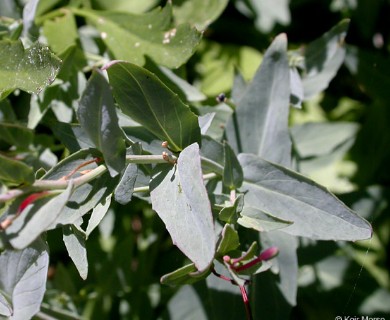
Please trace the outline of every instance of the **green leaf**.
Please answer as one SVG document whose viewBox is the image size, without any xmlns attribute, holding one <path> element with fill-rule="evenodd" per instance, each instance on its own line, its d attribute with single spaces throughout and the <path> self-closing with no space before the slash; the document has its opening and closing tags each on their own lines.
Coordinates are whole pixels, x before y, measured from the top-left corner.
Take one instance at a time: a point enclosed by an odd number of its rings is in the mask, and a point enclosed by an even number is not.
<svg viewBox="0 0 390 320">
<path fill-rule="evenodd" d="M 244 172 L 244 182 L 241 189 L 245 193 L 245 206 L 249 206 L 276 216 L 281 219 L 294 222 L 293 224 L 283 229 L 284 232 L 294 235 L 308 237 L 313 239 L 332 240 L 357 240 L 370 238 L 372 231 L 370 224 L 358 216 L 327 190 L 309 179 L 281 166 L 269 162 L 253 155 L 241 154 L 238 157 Z"/>
<path fill-rule="evenodd" d="M 246 206 L 241 213 L 241 217 L 236 221 L 241 225 L 247 228 L 251 228 L 256 230 L 260 232 L 265 232 L 277 229 L 284 228 L 292 224 L 293 222 L 280 219 L 272 215 L 257 209 L 258 208 L 250 207 Z"/>
<path fill-rule="evenodd" d="M 73 124 L 65 123 L 58 121 L 52 127 L 53 133 L 64 145 L 72 154 L 82 149 L 94 148 L 94 143 L 90 139 L 86 133 L 81 127 L 81 126 L 77 124 Z"/>
<path fill-rule="evenodd" d="M 238 248 L 240 244 L 239 237 L 237 232 L 233 227 L 233 226 L 229 224 L 225 224 L 221 234 L 221 240 L 217 248 L 217 254 L 222 257 L 224 255 Z"/>
<path fill-rule="evenodd" d="M 244 196 L 243 194 L 239 194 L 235 199 L 233 205 L 229 205 L 231 204 L 230 200 L 228 205 L 221 209 L 221 210 L 218 215 L 219 220 L 232 224 L 236 223 L 239 216 L 239 213 L 242 211 L 244 203 Z"/>
<path fill-rule="evenodd" d="M 53 20 L 45 20 L 42 31 L 46 38 L 50 47 L 56 54 L 60 54 L 64 51 L 71 46 L 76 44 L 78 37 L 77 27 L 74 15 L 69 10 L 63 10 L 64 15 L 60 17 L 57 17 Z"/>
<path fill-rule="evenodd" d="M 197 269 L 194 263 L 191 263 L 180 268 L 161 277 L 161 278 L 160 282 L 165 285 L 175 286 L 179 285 L 190 284 L 198 281 L 201 280 L 206 277 L 209 273 L 208 271 L 201 275 L 197 274 Z M 195 273 L 197 276 L 194 276 Z"/>
<path fill-rule="evenodd" d="M 0 123 L 0 139 L 11 145 L 15 145 L 17 147 L 22 149 L 26 149 L 32 143 L 33 137 L 33 131 L 23 126 L 16 124 Z"/>
<path fill-rule="evenodd" d="M 37 43 L 25 50 L 20 41 L 0 41 L 0 95 L 7 91 L 13 90 L 18 88 L 31 93 L 39 93 L 45 87 L 52 83 L 56 76 L 60 68 L 61 62 L 55 55 L 51 53 L 49 49 Z"/>
<path fill-rule="evenodd" d="M 346 51 L 344 42 L 349 24 L 349 20 L 346 19 L 342 21 L 321 37 L 311 43 L 306 47 L 304 52 L 305 62 L 304 73 L 302 79 L 304 90 L 304 96 L 306 100 L 311 98 L 322 91 L 327 88 L 330 82 L 336 74 L 344 60 Z"/>
<path fill-rule="evenodd" d="M 157 167 L 150 184 L 151 193 L 152 207 L 164 222 L 173 242 L 195 265 L 200 272 L 205 271 L 210 265 L 213 260 L 215 251 L 215 243 L 214 226 L 210 203 L 207 194 L 202 177 L 200 162 L 199 148 L 197 144 L 192 144 L 181 152 L 178 161 L 177 166 L 165 165 L 161 167 Z"/>
<path fill-rule="evenodd" d="M 87 133 L 90 139 L 102 153 L 111 176 L 116 176 L 121 172 L 125 165 L 125 145 L 122 132 L 118 124 L 118 119 L 115 108 L 114 101 L 109 86 L 104 77 L 99 71 L 94 71 L 81 98 L 78 112 L 78 116 L 81 126 Z"/>
<path fill-rule="evenodd" d="M 6 229 L 6 234 L 12 246 L 17 249 L 21 249 L 25 248 L 29 245 L 42 233 L 47 230 L 50 226 L 59 216 L 69 200 L 73 190 L 73 183 L 70 181 L 66 190 L 59 195 L 55 197 L 37 210 L 30 218 L 26 211 L 17 217 L 13 222 L 11 226 Z"/>
<path fill-rule="evenodd" d="M 145 65 L 145 56 L 152 58 L 156 63 L 171 68 L 177 68 L 187 61 L 193 54 L 201 38 L 201 33 L 187 24 L 182 24 L 176 27 L 171 25 L 172 14 L 169 2 L 164 8 L 158 8 L 148 13 L 139 15 L 122 12 L 98 11 L 73 9 L 74 13 L 89 19 L 100 33 L 102 39 L 110 51 L 116 59 L 128 61 L 138 65 Z"/>
<path fill-rule="evenodd" d="M 147 11 L 155 6 L 160 1 L 156 0 L 145 0 L 141 1 L 135 0 L 126 1 L 122 0 L 111 0 L 109 3 L 105 0 L 93 0 L 92 2 L 94 8 L 98 8 L 100 10 L 109 10 L 122 11 L 134 13 L 142 13 Z"/>
<path fill-rule="evenodd" d="M 142 125 L 163 141 L 168 141 L 170 148 L 174 151 L 178 151 L 195 142 L 200 143 L 200 130 L 197 117 L 188 107 L 153 74 L 146 70 L 133 64 L 122 62 L 117 62 L 109 66 L 107 70 L 115 98 L 123 112 Z"/>
<path fill-rule="evenodd" d="M 214 97 L 223 92 L 229 92 L 233 85 L 234 76 L 236 72 L 236 69 L 239 69 L 243 76 L 247 81 L 253 78 L 256 69 L 261 62 L 262 56 L 259 52 L 251 47 L 244 46 L 230 45 L 226 44 L 222 45 L 218 43 L 209 41 L 203 41 L 197 52 L 200 56 L 200 60 L 195 69 L 199 72 L 200 80 L 200 88 L 202 92 L 208 96 Z"/>
<path fill-rule="evenodd" d="M 231 189 L 237 189 L 241 187 L 243 180 L 243 172 L 240 164 L 234 152 L 228 143 L 224 142 L 224 163 L 223 182 L 225 186 Z"/>
<path fill-rule="evenodd" d="M 11 311 L 12 315 L 11 319 L 19 320 L 26 319 L 30 319 L 39 311 L 46 288 L 47 274 L 49 262 L 48 248 L 40 238 L 30 246 L 22 250 L 7 250 L 1 253 L 0 258 L 0 270 L 2 270 L 0 277 L 0 291 L 4 294 L 7 299 L 8 305 L 12 307 Z"/>
<path fill-rule="evenodd" d="M 289 101 L 290 91 L 289 69 L 287 57 L 287 40 L 286 35 L 280 34 L 273 42 L 266 52 L 262 62 L 253 80 L 244 93 L 239 101 L 236 103 L 237 107 L 235 113 L 232 118 L 228 123 L 226 130 L 228 141 L 235 151 L 256 154 L 268 160 L 288 166 L 290 163 L 291 143 L 288 130 Z"/>
<path fill-rule="evenodd" d="M 227 5 L 229 0 L 195 0 L 189 1 L 183 0 L 173 1 L 173 9 L 175 20 L 179 23 L 190 23 L 191 25 L 195 25 L 197 29 L 202 31 L 206 29 L 209 25 L 219 17 Z"/>
<path fill-rule="evenodd" d="M 87 277 L 88 273 L 88 264 L 86 246 L 86 235 L 83 231 L 78 229 L 75 225 L 68 225 L 63 227 L 63 240 L 65 244 L 67 250 L 70 257 L 74 263 L 81 277 L 84 281 Z"/>
<path fill-rule="evenodd" d="M 21 183 L 31 184 L 35 181 L 34 173 L 31 167 L 19 161 L 13 160 L 3 156 L 0 153 L 0 180 L 2 180 L 6 183 L 15 184 L 23 184 Z"/>
</svg>

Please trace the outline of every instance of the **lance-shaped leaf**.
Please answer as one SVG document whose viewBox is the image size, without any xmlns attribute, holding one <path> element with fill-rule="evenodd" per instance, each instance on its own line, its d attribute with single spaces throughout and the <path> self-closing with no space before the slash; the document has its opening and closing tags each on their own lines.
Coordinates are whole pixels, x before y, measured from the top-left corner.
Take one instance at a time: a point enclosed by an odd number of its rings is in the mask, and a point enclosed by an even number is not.
<svg viewBox="0 0 390 320">
<path fill-rule="evenodd" d="M 146 70 L 133 64 L 124 62 L 116 62 L 108 67 L 109 80 L 116 100 L 123 112 L 130 117 L 141 124 L 156 136 L 163 141 L 168 141 L 170 148 L 174 151 L 178 151 L 195 142 L 200 143 L 200 130 L 197 117 L 180 99 L 153 74 Z"/>
<path fill-rule="evenodd" d="M 271 214 L 281 219 L 293 222 L 293 224 L 280 230 L 290 234 L 324 240 L 357 240 L 370 238 L 372 231 L 370 224 L 365 220 L 357 215 L 326 189 L 307 178 L 295 172 L 283 167 L 269 162 L 253 155 L 241 154 L 238 157 L 244 172 L 244 182 L 241 189 L 245 194 L 245 206 L 249 206 Z"/>
<path fill-rule="evenodd" d="M 75 225 L 68 225 L 63 227 L 63 240 L 69 255 L 74 263 L 82 279 L 85 280 L 88 274 L 88 264 L 86 246 L 85 242 L 86 240 L 86 234 Z"/>
<path fill-rule="evenodd" d="M 241 213 L 241 217 L 236 221 L 241 225 L 248 228 L 252 228 L 261 232 L 265 232 L 286 227 L 292 224 L 292 222 L 281 219 L 276 217 L 272 215 L 252 207 L 246 206 Z"/>
<path fill-rule="evenodd" d="M 290 164 L 291 143 L 288 130 L 288 121 L 290 90 L 289 68 L 287 57 L 287 40 L 286 35 L 280 34 L 274 41 L 265 53 L 263 60 L 251 84 L 247 86 L 246 91 L 242 94 L 241 98 L 237 103 L 237 109 L 228 123 L 226 132 L 229 142 L 235 151 L 256 154 L 271 161 L 286 165 Z"/>
<path fill-rule="evenodd" d="M 22 250 L 5 250 L 0 256 L 0 290 L 8 300 L 8 306 L 12 308 L 11 311 L 12 315 L 11 319 L 17 320 L 30 319 L 39 311 L 46 288 L 47 273 L 49 260 L 46 244 L 40 239 L 30 246 Z M 2 299 L 0 298 L 0 304 Z"/>
<path fill-rule="evenodd" d="M 171 6 L 169 3 L 163 8 L 158 8 L 148 13 L 140 15 L 122 12 L 98 11 L 73 9 L 74 13 L 85 17 L 93 24 L 100 33 L 103 41 L 116 59 L 125 60 L 140 65 L 144 65 L 145 61 L 145 56 L 152 58 L 156 63 L 171 68 L 177 68 L 188 60 L 192 55 L 201 38 L 201 33 L 187 24 L 182 24 L 176 27 L 171 24 L 172 20 L 172 13 Z"/>
<path fill-rule="evenodd" d="M 235 189 L 239 188 L 242 184 L 243 180 L 243 173 L 242 169 L 234 152 L 228 143 L 224 142 L 224 163 L 223 182 L 225 186 L 231 189 Z"/>
<path fill-rule="evenodd" d="M 169 233 L 175 245 L 192 261 L 200 272 L 205 271 L 209 266 L 214 258 L 215 248 L 215 239 L 213 219 L 209 200 L 203 181 L 200 160 L 199 148 L 197 144 L 192 144 L 181 152 L 178 161 L 177 166 L 165 165 L 163 168 L 159 167 L 157 172 L 153 177 L 150 184 L 152 205 L 153 208 L 164 222 Z"/>
<path fill-rule="evenodd" d="M 17 249 L 21 249 L 25 248 L 37 238 L 42 233 L 47 230 L 50 226 L 58 217 L 61 213 L 69 199 L 73 190 L 73 183 L 70 181 L 66 190 L 62 193 L 52 199 L 40 208 L 30 217 L 26 212 L 22 212 L 14 221 L 12 225 L 5 230 L 6 234 L 12 246 Z"/>
<path fill-rule="evenodd" d="M 125 165 L 125 145 L 122 132 L 118 124 L 118 117 L 116 113 L 115 106 L 109 86 L 103 75 L 99 71 L 95 71 L 89 80 L 86 88 L 81 98 L 78 112 L 79 122 L 95 145 L 102 153 L 108 168 L 111 176 L 115 176 L 121 172 Z"/>
<path fill-rule="evenodd" d="M 56 76 L 59 70 L 61 62 L 56 56 L 52 54 L 48 48 L 37 43 L 25 50 L 21 42 L 19 41 L 0 41 L 0 96 L 7 91 L 18 88 L 31 93 L 38 93 L 45 87 L 52 83 Z"/>
<path fill-rule="evenodd" d="M 304 90 L 304 95 L 305 99 L 309 99 L 323 90 L 327 88 L 330 82 L 336 74 L 344 60 L 346 51 L 345 44 L 344 42 L 349 24 L 349 20 L 343 20 L 336 26 L 326 33 L 320 38 L 314 41 L 307 46 L 304 51 L 305 63 L 305 72 L 302 79 Z"/>
</svg>

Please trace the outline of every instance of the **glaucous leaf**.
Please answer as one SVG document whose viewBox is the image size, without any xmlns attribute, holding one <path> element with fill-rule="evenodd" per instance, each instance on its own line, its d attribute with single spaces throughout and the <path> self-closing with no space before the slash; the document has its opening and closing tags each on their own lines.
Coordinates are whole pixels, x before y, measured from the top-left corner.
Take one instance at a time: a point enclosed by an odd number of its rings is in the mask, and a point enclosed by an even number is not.
<svg viewBox="0 0 390 320">
<path fill-rule="evenodd" d="M 119 183 L 115 189 L 114 193 L 115 201 L 123 205 L 124 205 L 130 202 L 131 200 L 135 184 L 138 173 L 138 166 L 135 164 L 128 164 L 121 178 Z"/>
<path fill-rule="evenodd" d="M 170 234 L 174 244 L 192 261 L 200 272 L 205 271 L 210 265 L 213 260 L 215 251 L 215 239 L 213 218 L 210 204 L 202 176 L 199 151 L 199 147 L 195 142 L 182 151 L 178 159 L 177 165 L 173 166 L 168 164 L 162 166 L 156 167 L 155 173 L 150 183 L 152 207 L 158 214 L 165 224 L 167 229 Z"/>
<path fill-rule="evenodd" d="M 241 213 L 241 217 L 236 221 L 241 225 L 247 228 L 251 228 L 256 230 L 260 232 L 265 232 L 286 227 L 292 224 L 292 222 L 281 219 L 253 207 L 245 206 Z"/>
<path fill-rule="evenodd" d="M 235 101 L 237 106 L 235 112 L 226 127 L 226 133 L 230 144 L 236 152 L 243 152 L 256 154 L 268 160 L 288 166 L 290 165 L 291 143 L 288 130 L 288 122 L 290 90 L 289 67 L 287 57 L 287 39 L 285 34 L 278 35 L 266 52 L 262 62 L 254 78 L 239 101 Z"/>
<path fill-rule="evenodd" d="M 123 134 L 118 124 L 118 117 L 116 113 L 114 102 L 109 85 L 103 75 L 98 71 L 94 71 L 87 84 L 87 86 L 81 98 L 78 110 L 78 116 L 81 126 L 86 132 L 89 138 L 102 153 L 106 164 L 111 176 L 116 176 L 121 172 L 125 165 L 125 143 L 123 138 Z"/>
<path fill-rule="evenodd" d="M 23 249 L 30 245 L 41 234 L 46 231 L 59 216 L 70 198 L 73 188 L 73 183 L 70 181 L 66 190 L 46 203 L 30 216 L 25 212 L 19 215 L 5 231 L 8 239 L 12 246 L 17 249 Z M 25 209 L 26 212 L 29 209 Z"/>
<path fill-rule="evenodd" d="M 21 41 L 0 41 L 0 96 L 4 92 L 19 88 L 20 89 L 32 93 L 39 93 L 45 87 L 53 82 L 59 70 L 61 64 L 61 60 L 51 53 L 49 49 L 37 43 L 25 50 Z"/>
<path fill-rule="evenodd" d="M 93 208 L 90 219 L 89 219 L 87 228 L 85 234 L 86 232 L 86 237 L 90 237 L 89 236 L 92 232 L 99 224 L 102 220 L 106 214 L 108 210 L 111 203 L 111 196 L 112 195 L 108 196 L 104 202 L 100 202 L 97 206 Z"/>
<path fill-rule="evenodd" d="M 84 10 L 73 8 L 73 12 L 86 18 L 94 25 L 99 32 L 103 41 L 116 59 L 128 61 L 138 65 L 145 65 L 145 56 L 152 58 L 156 63 L 171 68 L 177 68 L 187 61 L 193 54 L 201 38 L 201 33 L 187 24 L 182 24 L 176 27 L 171 25 L 172 13 L 171 4 L 169 3 L 163 8 L 157 8 L 150 12 L 138 15 L 124 12 Z"/>
<path fill-rule="evenodd" d="M 290 96 L 290 104 L 294 107 L 300 109 L 302 108 L 302 103 L 304 99 L 304 90 L 302 80 L 300 75 L 296 67 L 290 67 L 290 87 L 291 91 Z"/>
<path fill-rule="evenodd" d="M 81 277 L 84 281 L 87 277 L 88 273 L 88 264 L 86 246 L 86 234 L 81 230 L 74 225 L 68 225 L 63 227 L 63 240 L 65 244 L 67 250 L 70 257 L 74 263 Z"/>
<path fill-rule="evenodd" d="M 11 307 L 12 319 L 17 320 L 31 319 L 39 310 L 41 305 L 46 288 L 47 275 L 49 260 L 48 249 L 46 244 L 40 238 L 30 246 L 22 250 L 7 250 L 1 253 L 0 258 L 0 291 L 4 293 L 9 300 L 7 301 Z"/>
<path fill-rule="evenodd" d="M 308 237 L 313 239 L 332 240 L 357 240 L 371 238 L 372 229 L 369 223 L 357 215 L 323 187 L 309 179 L 297 173 L 279 165 L 271 163 L 261 158 L 248 154 L 240 154 L 238 158 L 244 171 L 244 182 L 241 189 L 245 194 L 245 206 L 249 206 L 271 214 L 281 219 L 294 222 L 293 224 L 281 230 L 292 235 Z"/>
<path fill-rule="evenodd" d="M 145 127 L 162 141 L 168 141 L 169 148 L 174 151 L 178 151 L 195 142 L 200 143 L 200 130 L 197 117 L 186 105 L 153 74 L 146 70 L 133 64 L 124 62 L 115 62 L 107 68 L 110 83 L 116 100 L 123 112 Z"/>
<path fill-rule="evenodd" d="M 336 74 L 344 60 L 346 52 L 345 43 L 344 43 L 349 25 L 349 20 L 346 19 L 342 21 L 318 39 L 310 43 L 304 50 L 305 63 L 304 72 L 302 79 L 305 100 L 309 99 L 327 88 L 330 82 Z"/>
<path fill-rule="evenodd" d="M 180 268 L 172 272 L 161 277 L 160 282 L 165 285 L 176 286 L 178 285 L 191 284 L 201 280 L 207 277 L 211 273 L 207 270 L 203 273 L 198 274 L 195 264 L 191 263 Z"/>
</svg>

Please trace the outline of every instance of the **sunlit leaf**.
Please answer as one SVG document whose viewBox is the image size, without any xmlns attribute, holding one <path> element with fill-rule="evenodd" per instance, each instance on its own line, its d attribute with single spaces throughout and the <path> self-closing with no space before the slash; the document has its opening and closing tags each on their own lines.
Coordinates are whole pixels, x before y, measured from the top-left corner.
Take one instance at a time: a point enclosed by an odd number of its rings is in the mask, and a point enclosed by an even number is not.
<svg viewBox="0 0 390 320">
<path fill-rule="evenodd" d="M 241 189 L 245 194 L 245 206 L 250 206 L 271 214 L 281 219 L 293 222 L 294 223 L 281 231 L 294 235 L 326 240 L 354 240 L 371 238 L 372 230 L 370 224 L 351 210 L 324 188 L 307 178 L 276 164 L 271 163 L 253 155 L 241 154 L 238 157 L 244 172 L 244 182 Z"/>
<path fill-rule="evenodd" d="M 88 274 L 88 264 L 86 246 L 86 234 L 73 225 L 63 226 L 63 240 L 69 255 L 74 263 L 79 273 L 81 278 L 85 280 Z"/>
<path fill-rule="evenodd" d="M 228 123 L 226 131 L 229 143 L 235 151 L 256 154 L 268 160 L 289 166 L 290 162 L 291 142 L 287 128 L 288 122 L 290 89 L 289 70 L 287 55 L 287 40 L 286 35 L 282 34 L 275 38 L 273 42 L 266 52 L 260 67 L 251 83 L 247 87 L 240 100 L 236 103 L 237 107 L 233 116 Z"/>
<path fill-rule="evenodd" d="M 167 165 L 156 172 L 150 184 L 152 205 L 153 208 L 164 222 L 169 233 L 175 245 L 187 256 L 194 262 L 197 269 L 201 272 L 205 271 L 209 266 L 214 258 L 215 248 L 215 243 L 214 226 L 209 199 L 203 182 L 200 161 L 199 148 L 197 144 L 192 144 L 181 152 L 178 161 L 177 166 Z"/>
<path fill-rule="evenodd" d="M 174 151 L 179 151 L 183 149 L 194 142 L 200 142 L 200 131 L 197 117 L 188 107 L 153 74 L 146 70 L 133 64 L 122 62 L 118 62 L 108 67 L 108 72 L 110 83 L 113 88 L 113 92 L 116 100 L 123 112 L 142 125 L 163 141 L 168 141 L 170 148 Z"/>
<path fill-rule="evenodd" d="M 0 258 L 0 268 L 1 272 L 0 283 L 0 289 L 7 297 L 9 306 L 12 306 L 12 319 L 19 320 L 30 319 L 39 311 L 46 288 L 47 274 L 49 262 L 48 248 L 40 238 L 30 246 L 22 250 L 7 250 L 1 253 Z"/>
<path fill-rule="evenodd" d="M 140 65 L 144 65 L 145 61 L 145 55 L 151 58 L 157 63 L 172 68 L 177 68 L 189 59 L 192 55 L 201 38 L 200 32 L 186 24 L 182 24 L 176 27 L 171 24 L 172 12 L 169 2 L 164 8 L 158 8 L 148 13 L 139 15 L 122 12 L 100 11 L 73 9 L 75 13 L 89 19 L 99 31 L 102 39 L 116 59 L 125 60 Z"/>
<path fill-rule="evenodd" d="M 0 95 L 4 92 L 18 88 L 31 93 L 38 93 L 45 87 L 52 83 L 56 76 L 59 70 L 61 62 L 55 55 L 51 53 L 49 49 L 37 43 L 25 50 L 21 42 L 19 41 L 0 41 Z"/>
</svg>

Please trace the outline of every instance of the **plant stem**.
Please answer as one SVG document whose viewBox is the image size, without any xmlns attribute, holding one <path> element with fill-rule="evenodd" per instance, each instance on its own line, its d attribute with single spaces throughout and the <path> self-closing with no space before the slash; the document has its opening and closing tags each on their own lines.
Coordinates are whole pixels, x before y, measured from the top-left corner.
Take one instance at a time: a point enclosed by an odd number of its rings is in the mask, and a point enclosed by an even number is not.
<svg viewBox="0 0 390 320">
<path fill-rule="evenodd" d="M 67 188 L 69 181 L 66 176 L 62 179 L 54 180 L 37 180 L 30 186 L 22 187 L 18 189 L 14 189 L 0 195 L 0 204 L 14 199 L 24 194 L 40 191 L 49 190 L 61 190 Z M 167 158 L 162 155 L 126 155 L 126 163 L 143 164 L 171 163 L 176 161 L 177 157 L 170 154 L 167 162 Z M 74 186 L 78 187 L 95 179 L 107 171 L 107 167 L 102 164 L 82 175 L 73 179 Z M 202 157 L 201 160 L 208 165 L 207 166 L 215 171 L 215 173 L 211 173 L 204 175 L 204 180 L 212 179 L 223 173 L 223 167 L 214 161 Z M 133 192 L 148 192 L 150 187 L 146 186 L 144 187 L 136 188 Z"/>
</svg>

